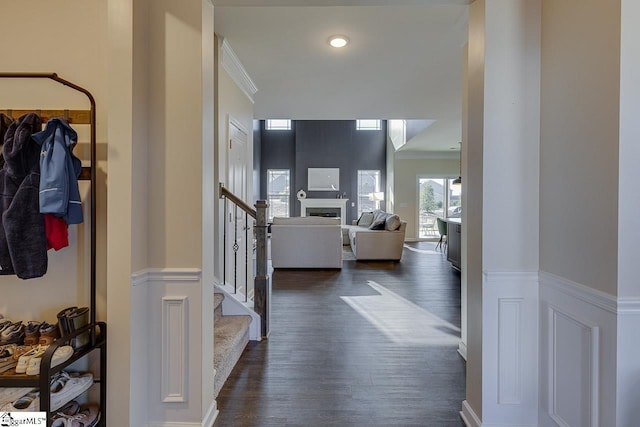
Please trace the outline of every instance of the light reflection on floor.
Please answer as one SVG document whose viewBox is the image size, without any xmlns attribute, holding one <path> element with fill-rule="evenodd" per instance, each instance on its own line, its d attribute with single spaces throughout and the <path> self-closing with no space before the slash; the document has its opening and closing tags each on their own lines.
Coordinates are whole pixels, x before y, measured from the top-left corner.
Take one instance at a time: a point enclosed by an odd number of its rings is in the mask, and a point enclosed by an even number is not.
<svg viewBox="0 0 640 427">
<path fill-rule="evenodd" d="M 378 293 L 378 295 L 356 296 L 341 296 L 340 298 L 368 321 L 394 343 L 407 346 L 424 345 L 438 346 L 447 345 L 458 345 L 460 329 L 454 325 L 444 320 L 373 281 L 368 281 L 368 285 Z"/>
<path fill-rule="evenodd" d="M 443 251 L 436 249 L 431 250 L 418 249 L 414 247 L 405 244 L 404 243 L 403 248 L 410 251 L 423 254 L 435 254 L 442 255 Z"/>
</svg>

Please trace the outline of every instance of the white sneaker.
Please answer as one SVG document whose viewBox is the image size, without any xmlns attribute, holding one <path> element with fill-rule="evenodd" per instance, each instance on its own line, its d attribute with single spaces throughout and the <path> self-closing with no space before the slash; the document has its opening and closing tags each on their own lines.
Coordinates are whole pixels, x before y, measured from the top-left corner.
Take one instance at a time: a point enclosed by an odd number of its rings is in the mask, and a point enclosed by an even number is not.
<svg viewBox="0 0 640 427">
<path fill-rule="evenodd" d="M 47 347 L 39 345 L 30 350 L 19 357 L 15 370 L 16 370 L 16 374 L 22 374 L 26 373 L 29 362 L 32 358 L 37 356 L 40 357 L 43 355 Z"/>
<path fill-rule="evenodd" d="M 51 363 L 50 367 L 54 367 L 66 361 L 73 355 L 74 351 L 71 346 L 61 346 L 56 349 L 52 356 Z M 41 352 L 43 353 L 39 353 L 30 358 L 26 370 L 26 375 L 40 375 L 40 367 L 43 354 L 44 356 L 44 351 Z M 46 350 L 46 346 L 43 348 Z"/>
<path fill-rule="evenodd" d="M 27 394 L 10 403 L 7 403 L 0 408 L 0 411 L 9 412 L 27 411 L 32 412 L 39 410 L 39 392 L 35 391 Z"/>
<path fill-rule="evenodd" d="M 90 373 L 69 373 L 65 371 L 62 371 L 54 376 L 50 384 L 50 410 L 55 411 L 90 388 L 93 384 L 93 375 Z"/>
</svg>

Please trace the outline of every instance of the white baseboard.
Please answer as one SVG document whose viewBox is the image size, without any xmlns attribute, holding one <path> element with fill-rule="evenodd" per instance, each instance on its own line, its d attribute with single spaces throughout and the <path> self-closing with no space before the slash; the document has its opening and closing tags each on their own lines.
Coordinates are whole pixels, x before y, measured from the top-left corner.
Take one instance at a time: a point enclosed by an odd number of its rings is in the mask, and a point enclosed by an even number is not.
<svg viewBox="0 0 640 427">
<path fill-rule="evenodd" d="M 217 402 L 214 400 L 211 404 L 208 410 L 202 423 L 201 422 L 201 427 L 213 427 L 213 425 L 219 413 L 219 411 L 217 408 Z"/>
<path fill-rule="evenodd" d="M 482 424 L 479 418 L 471 407 L 465 399 L 462 403 L 462 409 L 459 414 L 463 421 L 467 427 L 481 427 Z"/>
</svg>

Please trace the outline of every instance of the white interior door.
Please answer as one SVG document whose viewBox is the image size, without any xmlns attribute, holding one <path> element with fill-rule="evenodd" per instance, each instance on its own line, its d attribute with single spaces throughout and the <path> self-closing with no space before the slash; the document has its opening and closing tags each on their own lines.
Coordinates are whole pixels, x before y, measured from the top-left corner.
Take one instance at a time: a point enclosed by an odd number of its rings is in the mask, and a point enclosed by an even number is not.
<svg viewBox="0 0 640 427">
<path fill-rule="evenodd" d="M 247 256 L 247 241 L 252 242 L 252 231 L 249 227 L 251 223 L 242 209 L 236 208 L 233 203 L 227 202 L 227 214 L 226 219 L 227 240 L 226 283 L 236 287 L 238 291 L 244 293 L 248 275 L 248 271 L 251 267 L 247 263 L 252 261 L 251 253 Z M 228 166 L 227 187 L 235 195 L 247 203 L 247 184 L 246 180 L 247 174 L 247 151 L 248 137 L 247 132 L 242 129 L 240 124 L 230 118 L 229 123 L 228 154 Z M 251 245 L 248 250 L 252 251 Z"/>
</svg>

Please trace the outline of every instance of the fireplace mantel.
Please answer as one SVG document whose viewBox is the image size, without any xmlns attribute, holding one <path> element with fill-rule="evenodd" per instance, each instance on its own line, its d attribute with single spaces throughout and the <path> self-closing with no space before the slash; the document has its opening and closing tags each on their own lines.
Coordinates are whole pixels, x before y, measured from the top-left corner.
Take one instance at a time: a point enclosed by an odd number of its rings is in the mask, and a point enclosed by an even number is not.
<svg viewBox="0 0 640 427">
<path fill-rule="evenodd" d="M 319 198 L 306 198 L 304 199 L 298 199 L 301 204 L 301 216 L 307 216 L 307 208 L 339 208 L 340 212 L 341 224 L 346 226 L 346 208 L 348 199 L 329 198 L 325 199 Z"/>
</svg>

